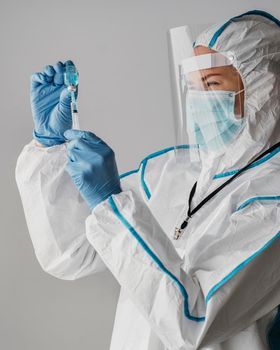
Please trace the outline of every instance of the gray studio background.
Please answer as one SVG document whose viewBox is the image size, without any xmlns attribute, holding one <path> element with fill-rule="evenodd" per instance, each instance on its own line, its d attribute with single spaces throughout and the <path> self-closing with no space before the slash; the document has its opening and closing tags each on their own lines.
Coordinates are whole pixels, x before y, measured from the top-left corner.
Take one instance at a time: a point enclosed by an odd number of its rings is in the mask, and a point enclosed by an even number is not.
<svg viewBox="0 0 280 350">
<path fill-rule="evenodd" d="M 280 1 L 218 0 L 207 1 L 193 0 L 51 0 L 8 1 L 0 0 L 1 76 L 1 135 L 0 139 L 1 165 L 1 210 L 0 271 L 1 275 L 0 304 L 0 349 L 13 350 L 87 350 L 91 349 L 108 350 L 119 291 L 119 286 L 109 271 L 71 282 L 59 280 L 43 272 L 36 260 L 27 229 L 20 200 L 15 183 L 14 172 L 17 157 L 23 146 L 31 140 L 32 121 L 29 103 L 29 77 L 32 72 L 41 70 L 46 64 L 53 64 L 58 60 L 73 59 L 77 65 L 80 73 L 79 103 L 82 128 L 91 130 L 106 140 L 116 152 L 120 173 L 135 168 L 144 156 L 170 144 L 173 140 L 172 104 L 170 91 L 166 34 L 168 28 L 185 24 L 210 23 L 223 20 L 250 9 L 264 9 L 280 17 Z"/>
</svg>

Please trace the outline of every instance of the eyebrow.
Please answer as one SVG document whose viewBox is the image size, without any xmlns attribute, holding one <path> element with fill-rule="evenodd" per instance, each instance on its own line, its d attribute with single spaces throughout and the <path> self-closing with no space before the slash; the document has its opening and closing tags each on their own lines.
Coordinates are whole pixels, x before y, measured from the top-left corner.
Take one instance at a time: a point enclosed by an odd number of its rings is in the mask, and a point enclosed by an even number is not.
<svg viewBox="0 0 280 350">
<path fill-rule="evenodd" d="M 213 76 L 220 76 L 223 74 L 217 73 L 210 73 L 205 76 L 201 77 L 201 80 L 204 81 Z"/>
</svg>

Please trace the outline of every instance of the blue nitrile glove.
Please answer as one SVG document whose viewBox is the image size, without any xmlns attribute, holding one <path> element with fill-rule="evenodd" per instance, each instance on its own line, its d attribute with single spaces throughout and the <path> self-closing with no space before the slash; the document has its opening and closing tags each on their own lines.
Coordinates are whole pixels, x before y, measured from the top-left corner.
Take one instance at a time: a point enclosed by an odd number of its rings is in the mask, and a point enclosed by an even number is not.
<svg viewBox="0 0 280 350">
<path fill-rule="evenodd" d="M 64 82 L 65 63 L 59 62 L 53 66 L 50 65 L 46 66 L 43 72 L 35 73 L 31 76 L 31 91 L 30 89 L 31 106 L 35 127 L 33 131 L 33 137 L 40 143 L 47 147 L 59 144 L 65 142 L 64 132 L 72 127 L 71 102 L 71 96 Z"/>
<path fill-rule="evenodd" d="M 90 208 L 92 209 L 98 204 L 106 199 L 113 194 L 121 193 L 120 181 L 114 154 L 113 150 L 103 141 L 94 134 L 90 132 L 70 129 L 64 133 L 65 138 L 70 141 L 67 146 L 68 154 L 68 161 L 66 169 L 84 199 Z"/>
</svg>

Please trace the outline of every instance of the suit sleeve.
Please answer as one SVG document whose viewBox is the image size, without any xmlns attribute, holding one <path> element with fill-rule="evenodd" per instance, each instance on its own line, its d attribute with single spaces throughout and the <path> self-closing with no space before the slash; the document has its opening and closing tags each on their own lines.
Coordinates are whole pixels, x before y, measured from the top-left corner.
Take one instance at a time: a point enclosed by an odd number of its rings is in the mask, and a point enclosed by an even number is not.
<svg viewBox="0 0 280 350">
<path fill-rule="evenodd" d="M 44 271 L 60 279 L 72 280 L 104 270 L 106 267 L 94 248 L 88 242 L 85 231 L 85 221 L 90 212 L 86 204 L 79 194 L 65 168 L 67 160 L 66 148 L 65 144 L 47 148 L 39 148 L 33 142 L 25 146 L 18 159 L 16 169 L 16 179 L 23 206 L 27 224 L 37 259 Z"/>
<path fill-rule="evenodd" d="M 97 206 L 87 220 L 87 237 L 121 285 L 129 294 L 132 300 L 167 348 L 174 350 L 200 348 L 216 342 L 222 342 L 251 324 L 276 307 L 280 302 L 280 275 L 279 234 L 277 229 L 279 220 L 280 206 L 273 204 L 265 205 L 254 203 L 243 211 L 237 211 L 230 216 L 228 227 L 220 239 L 220 243 L 208 249 L 208 258 L 196 262 L 195 266 L 189 266 L 189 256 L 179 256 L 173 244 L 154 217 L 145 203 L 135 192 L 128 190 L 111 197 Z M 237 238 L 243 237 L 242 244 Z M 212 226 L 219 228 L 218 223 Z"/>
<path fill-rule="evenodd" d="M 87 238 L 85 225 L 86 219 L 90 215 L 90 210 L 73 183 L 69 175 L 65 170 L 67 162 L 67 150 L 65 144 L 45 148 L 36 146 L 35 142 L 31 141 L 22 151 L 18 158 L 15 172 L 17 185 L 19 190 L 29 232 L 37 259 L 44 271 L 60 279 L 73 280 L 105 270 L 107 267 Z M 141 190 L 138 184 L 138 170 L 134 170 L 121 177 L 121 185 L 124 190 L 133 188 L 140 195 Z"/>
</svg>

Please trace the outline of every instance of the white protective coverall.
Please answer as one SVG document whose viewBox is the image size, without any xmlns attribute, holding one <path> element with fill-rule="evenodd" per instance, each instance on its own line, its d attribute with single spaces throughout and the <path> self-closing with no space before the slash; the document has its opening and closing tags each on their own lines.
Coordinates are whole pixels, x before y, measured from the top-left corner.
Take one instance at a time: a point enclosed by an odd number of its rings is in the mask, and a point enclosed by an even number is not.
<svg viewBox="0 0 280 350">
<path fill-rule="evenodd" d="M 162 150 L 145 158 L 138 169 L 121 176 L 122 192 L 109 198 L 90 211 L 65 170 L 67 156 L 65 144 L 41 149 L 32 141 L 24 147 L 16 166 L 16 178 L 22 200 L 29 231 L 39 263 L 46 272 L 60 279 L 74 280 L 109 268 L 121 286 L 110 350 L 189 350 L 193 349 L 216 350 L 253 350 L 270 349 L 267 338 L 275 334 L 279 319 L 276 308 L 280 303 L 280 188 L 279 181 L 280 159 L 280 146 L 256 162 L 214 197 L 192 217 L 185 233 L 178 241 L 173 240 L 174 228 L 179 216 L 183 218 L 188 208 L 187 198 L 194 182 L 198 182 L 192 205 L 197 205 L 201 200 L 238 170 L 280 140 L 280 55 L 280 25 L 263 13 L 254 12 L 234 19 L 220 30 L 221 24 L 201 34 L 195 45 L 208 46 L 217 51 L 233 51 L 238 60 L 238 68 L 245 87 L 245 127 L 233 146 L 218 157 L 202 157 L 200 164 L 190 163 L 189 168 L 176 162 L 173 148 Z"/>
</svg>

